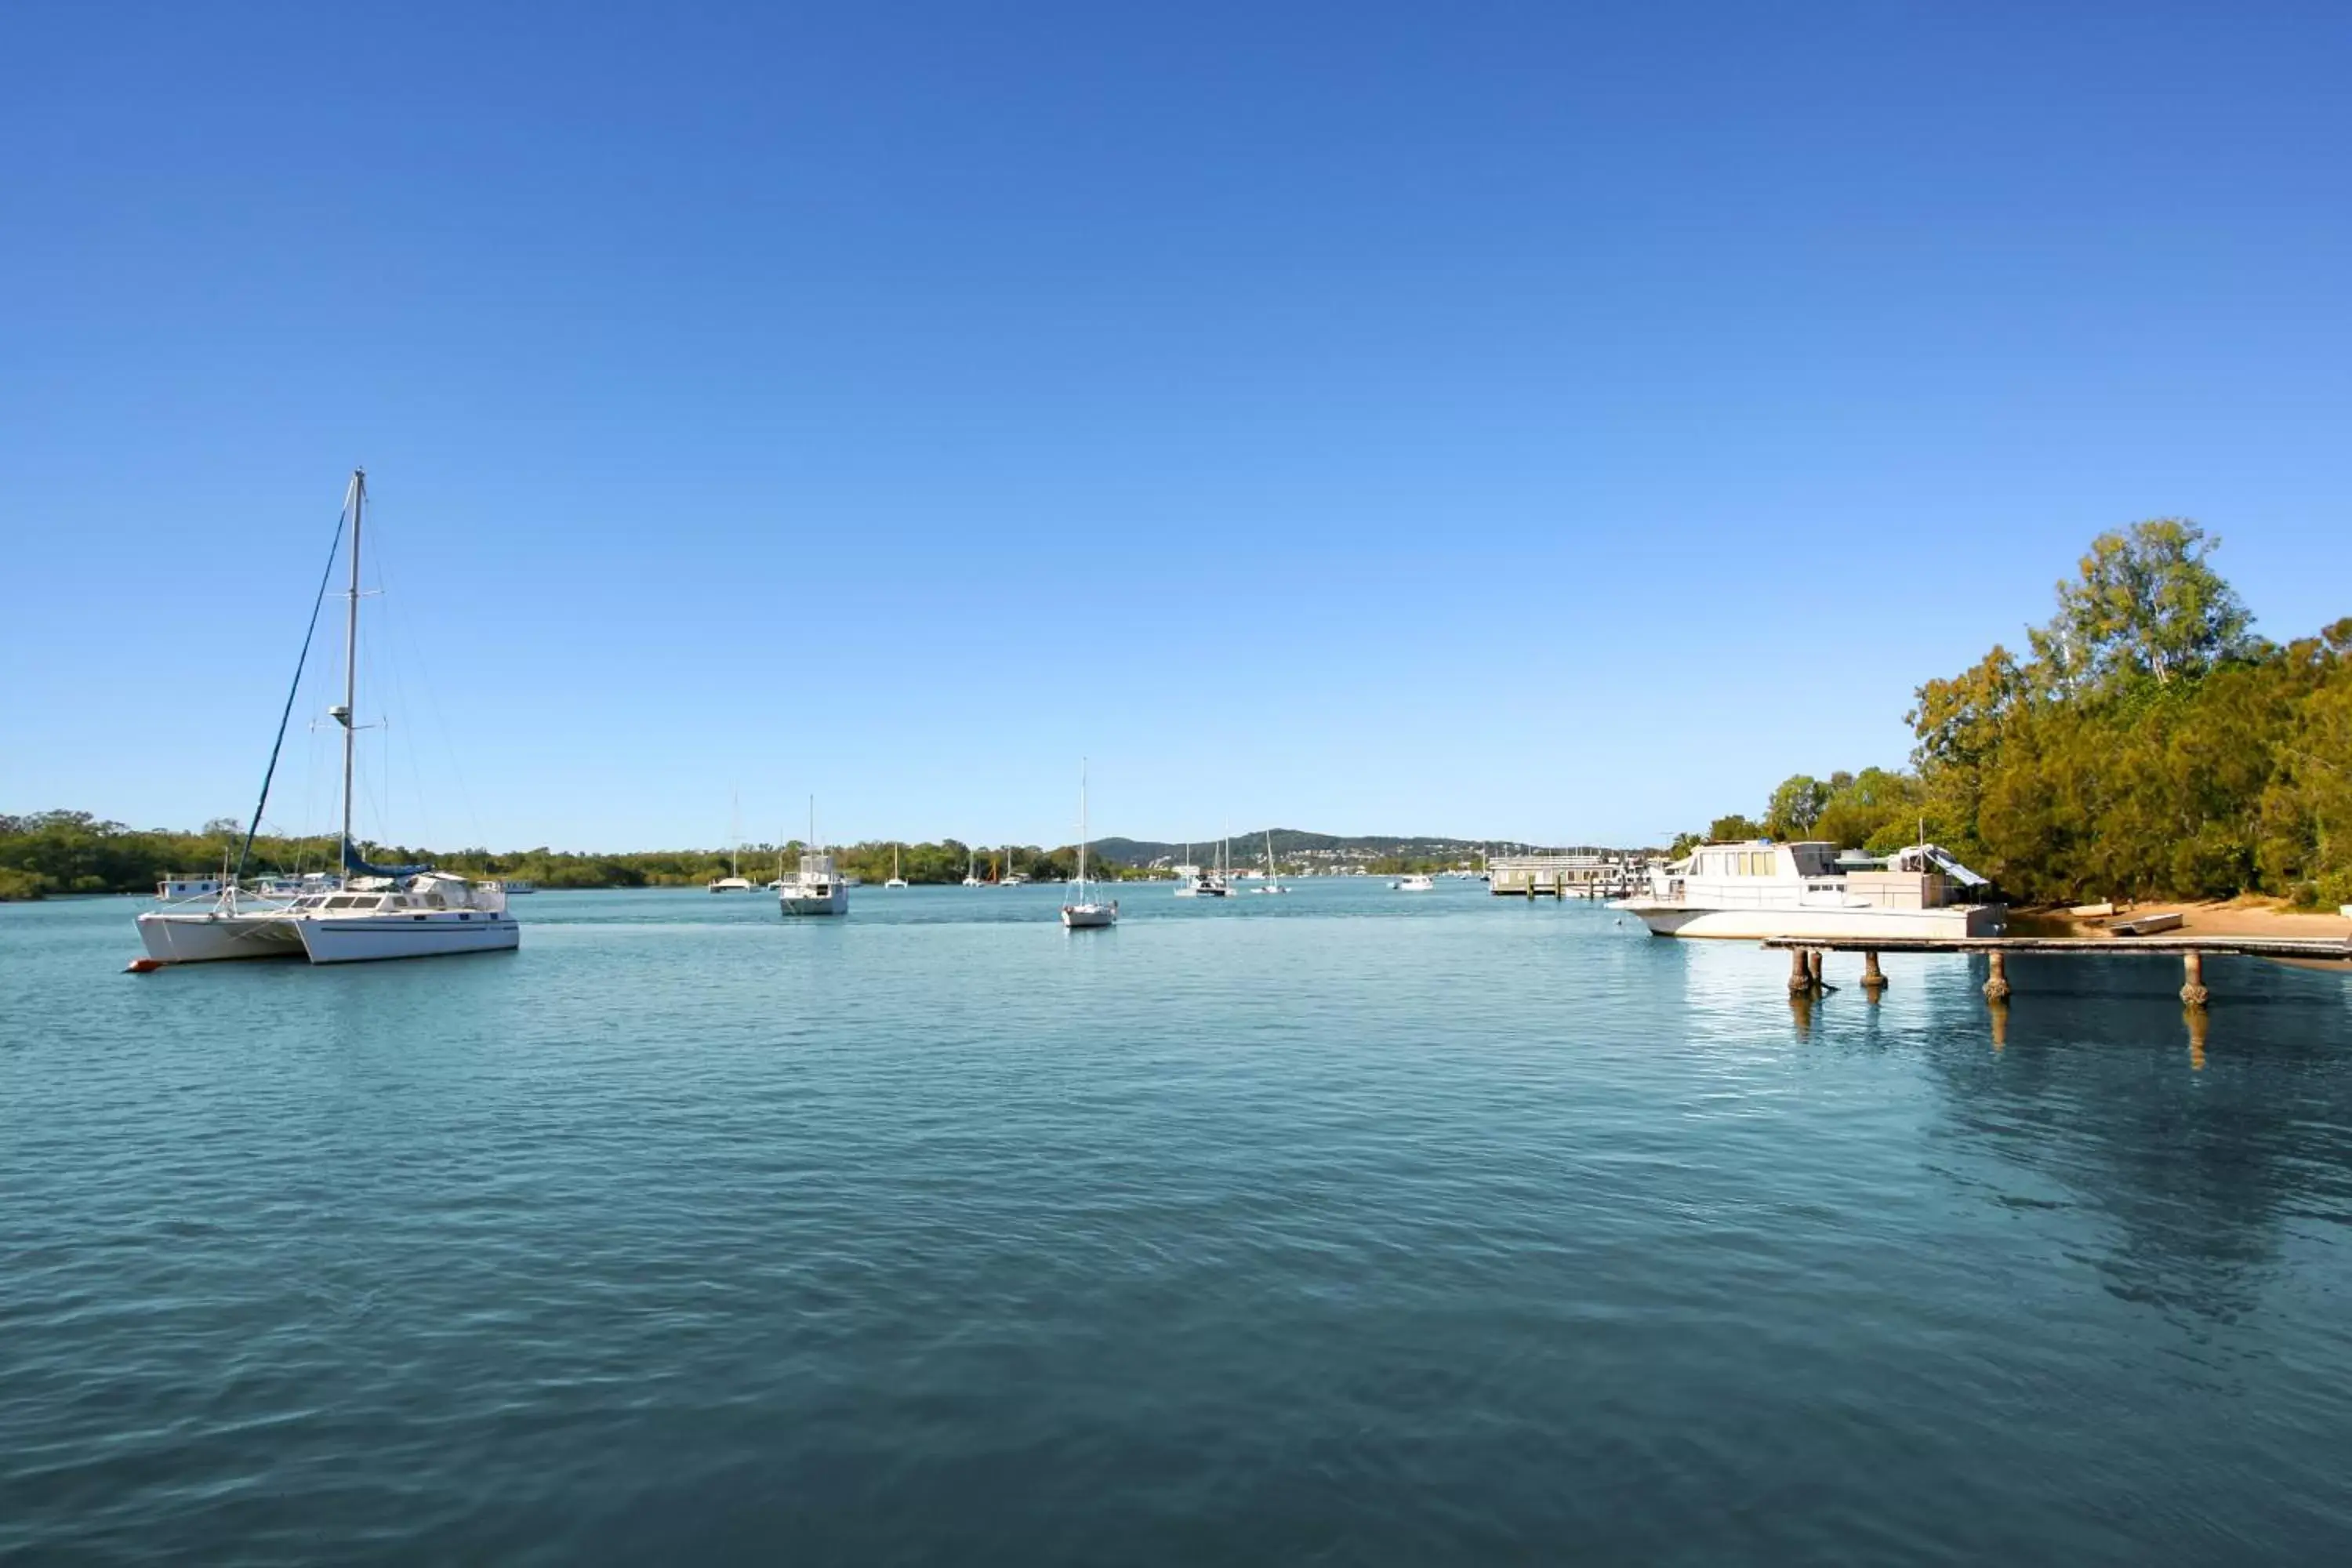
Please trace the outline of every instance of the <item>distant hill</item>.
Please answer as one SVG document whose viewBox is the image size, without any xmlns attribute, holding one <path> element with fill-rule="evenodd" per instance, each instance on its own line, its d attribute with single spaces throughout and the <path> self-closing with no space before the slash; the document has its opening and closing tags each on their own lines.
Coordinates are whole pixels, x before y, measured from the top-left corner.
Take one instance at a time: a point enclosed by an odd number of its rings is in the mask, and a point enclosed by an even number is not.
<svg viewBox="0 0 2352 1568">
<path fill-rule="evenodd" d="M 1440 860 L 1474 859 L 1483 851 L 1499 855 L 1527 849 L 1528 846 L 1433 836 L 1333 835 L 1279 828 L 1270 830 L 1276 855 L 1284 861 L 1325 860 L 1340 863 L 1391 858 Z M 1090 852 L 1106 860 L 1134 867 L 1180 863 L 1188 857 L 1199 863 L 1214 855 L 1214 840 L 1187 844 L 1116 837 L 1094 841 Z M 1269 830 L 1261 828 L 1234 834 L 1229 841 L 1231 858 L 1244 868 L 1261 861 Z"/>
</svg>

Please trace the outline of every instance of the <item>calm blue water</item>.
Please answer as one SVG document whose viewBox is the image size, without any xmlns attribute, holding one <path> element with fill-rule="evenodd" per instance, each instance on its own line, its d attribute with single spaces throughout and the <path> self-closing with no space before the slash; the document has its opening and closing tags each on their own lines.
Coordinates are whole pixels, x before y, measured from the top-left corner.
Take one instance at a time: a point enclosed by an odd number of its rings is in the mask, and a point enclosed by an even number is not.
<svg viewBox="0 0 2352 1568">
<path fill-rule="evenodd" d="M 2317 1563 L 2352 1552 L 2352 980 L 2237 960 L 2213 963 L 2210 1034 L 2193 1052 L 2165 962 L 2022 963 L 2000 1043 L 1964 962 L 1894 958 L 1882 1006 L 1853 986 L 1795 1010 L 1780 957 L 1742 946 L 1656 942 L 1601 909 L 1331 881 L 1222 906 L 1132 891 L 1119 930 L 1070 936 L 1052 922 L 1060 890 L 860 889 L 847 921 L 782 923 L 771 900 L 677 892 L 537 896 L 520 954 L 377 966 L 222 965 L 129 978 L 131 900 L 0 907 L 0 1552 L 118 1559 L 1071 1563 Z"/>
</svg>

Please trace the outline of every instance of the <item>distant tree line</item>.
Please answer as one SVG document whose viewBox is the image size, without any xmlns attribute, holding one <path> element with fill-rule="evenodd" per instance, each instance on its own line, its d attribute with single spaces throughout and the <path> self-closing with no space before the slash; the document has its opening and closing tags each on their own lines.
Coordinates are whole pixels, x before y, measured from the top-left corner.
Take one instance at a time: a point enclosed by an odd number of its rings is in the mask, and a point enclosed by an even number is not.
<svg viewBox="0 0 2352 1568">
<path fill-rule="evenodd" d="M 150 892 L 167 874 L 212 874 L 233 863 L 242 842 L 242 825 L 220 818 L 194 832 L 135 829 L 79 811 L 0 816 L 0 899 L 30 899 L 51 893 Z M 697 849 L 609 854 L 562 852 L 542 847 L 499 853 L 478 847 L 442 852 L 421 847 L 368 843 L 363 855 L 376 864 L 430 864 L 468 875 L 529 880 L 550 889 L 705 885 L 740 865 L 742 875 L 761 883 L 797 865 L 801 843 L 744 845 L 739 851 Z M 898 864 L 909 884 L 961 883 L 971 865 L 984 880 L 1016 873 L 1032 880 L 1066 879 L 1076 873 L 1076 847 L 999 847 L 975 849 L 950 839 L 898 846 Z M 334 837 L 261 835 L 255 838 L 247 875 L 332 870 L 338 860 Z M 877 884 L 892 875 L 894 845 L 879 840 L 834 848 L 840 868 Z M 1111 881 L 1148 874 L 1089 855 L 1089 875 Z"/>
<path fill-rule="evenodd" d="M 1998 645 L 1969 670 L 1921 685 L 1908 720 L 1917 739 L 1909 770 L 1791 776 L 1772 792 L 1760 820 L 1732 815 L 1710 824 L 1708 837 L 1818 837 L 1878 853 L 1903 846 L 1922 830 L 2021 900 L 2072 900 L 2087 897 L 2205 898 L 2259 891 L 2305 906 L 2352 903 L 2352 616 L 2282 645 L 2253 635 L 2251 616 L 2209 559 L 2218 542 L 2193 523 L 2166 518 L 2099 536 L 2072 578 L 2058 584 L 2056 615 L 2029 634 L 2023 655 Z"/>
</svg>

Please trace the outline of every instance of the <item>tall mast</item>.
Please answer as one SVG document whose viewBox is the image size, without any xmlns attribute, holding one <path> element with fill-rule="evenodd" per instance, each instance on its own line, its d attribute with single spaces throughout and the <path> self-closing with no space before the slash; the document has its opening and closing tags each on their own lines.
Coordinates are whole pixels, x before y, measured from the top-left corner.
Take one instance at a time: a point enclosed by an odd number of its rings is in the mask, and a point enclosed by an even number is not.
<svg viewBox="0 0 2352 1568">
<path fill-rule="evenodd" d="M 1079 897 L 1083 901 L 1086 879 L 1087 824 L 1087 760 L 1082 756 L 1081 779 L 1081 792 L 1080 837 L 1077 851 L 1077 882 L 1079 889 Z"/>
<path fill-rule="evenodd" d="M 343 727 L 342 768 L 343 773 L 339 876 L 348 876 L 352 854 L 352 804 L 355 743 L 356 658 L 361 592 L 361 532 L 364 497 L 364 468 L 355 468 L 351 483 L 351 537 L 349 594 L 346 637 L 346 674 L 344 700 L 338 716 Z"/>
</svg>

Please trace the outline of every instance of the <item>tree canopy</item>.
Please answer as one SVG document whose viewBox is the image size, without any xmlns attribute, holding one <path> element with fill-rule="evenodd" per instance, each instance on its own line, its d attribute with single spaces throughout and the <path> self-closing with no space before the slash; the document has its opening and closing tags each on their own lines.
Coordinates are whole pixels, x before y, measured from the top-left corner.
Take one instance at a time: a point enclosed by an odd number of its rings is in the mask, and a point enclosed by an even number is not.
<svg viewBox="0 0 2352 1568">
<path fill-rule="evenodd" d="M 2352 900 L 2352 617 L 2281 647 L 2253 636 L 2252 616 L 2209 559 L 2219 543 L 2191 521 L 2162 518 L 2100 536 L 2056 593 L 2056 614 L 2030 633 L 2024 658 L 1998 644 L 1965 671 L 1923 682 L 1908 717 L 1916 740 L 1910 768 L 1788 778 L 1767 799 L 1764 823 L 1775 837 L 1815 837 L 1883 854 L 1924 831 L 2019 898 L 2222 897 L 2252 890 L 2329 906 Z M 1746 837 L 1750 823 L 1721 818 L 1711 835 Z"/>
</svg>

